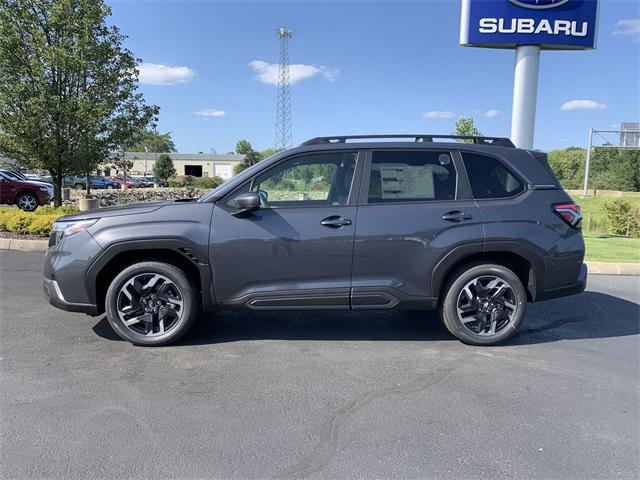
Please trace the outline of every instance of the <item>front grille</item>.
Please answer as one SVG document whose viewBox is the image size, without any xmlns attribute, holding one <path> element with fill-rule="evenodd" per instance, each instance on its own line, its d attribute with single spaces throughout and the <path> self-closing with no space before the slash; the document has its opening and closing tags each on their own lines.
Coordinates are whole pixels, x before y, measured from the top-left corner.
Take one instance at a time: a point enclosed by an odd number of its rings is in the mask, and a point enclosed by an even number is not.
<svg viewBox="0 0 640 480">
<path fill-rule="evenodd" d="M 48 248 L 54 247 L 58 242 L 59 238 L 58 238 L 61 233 L 54 230 L 52 230 L 49 240 L 48 246 L 50 247 Z"/>
</svg>

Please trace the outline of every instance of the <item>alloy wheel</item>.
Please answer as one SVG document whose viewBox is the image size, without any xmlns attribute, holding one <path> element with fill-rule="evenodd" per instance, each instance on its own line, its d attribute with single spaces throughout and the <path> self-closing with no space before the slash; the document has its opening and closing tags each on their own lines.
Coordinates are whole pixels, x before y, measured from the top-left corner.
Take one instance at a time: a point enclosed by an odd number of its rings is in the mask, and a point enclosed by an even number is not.
<svg viewBox="0 0 640 480">
<path fill-rule="evenodd" d="M 34 196 L 30 195 L 22 195 L 18 200 L 18 207 L 23 210 L 28 211 L 32 211 L 33 209 L 34 211 L 37 206 L 37 202 Z"/>
<path fill-rule="evenodd" d="M 176 284 L 166 276 L 154 273 L 142 273 L 132 277 L 120 288 L 117 298 L 117 309 L 119 317 L 125 327 L 137 334 L 148 336 L 158 336 L 163 335 L 173 329 L 179 322 L 183 314 L 184 298 Z"/>
<path fill-rule="evenodd" d="M 490 336 L 495 335 L 504 330 L 514 319 L 518 310 L 516 297 L 513 287 L 504 279 L 494 275 L 482 275 L 471 280 L 462 288 L 457 300 L 457 313 L 459 319 L 466 329 L 474 334 L 482 336 Z"/>
</svg>

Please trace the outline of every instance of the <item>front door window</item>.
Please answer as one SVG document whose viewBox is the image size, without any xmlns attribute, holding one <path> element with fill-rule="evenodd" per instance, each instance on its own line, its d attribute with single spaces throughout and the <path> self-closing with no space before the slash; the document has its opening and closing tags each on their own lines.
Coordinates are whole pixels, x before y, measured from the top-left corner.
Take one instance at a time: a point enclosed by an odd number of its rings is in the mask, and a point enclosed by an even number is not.
<svg viewBox="0 0 640 480">
<path fill-rule="evenodd" d="M 301 156 L 288 160 L 257 177 L 243 188 L 239 193 L 251 190 L 260 194 L 262 208 L 304 207 L 321 206 L 339 206 L 347 204 L 353 181 L 357 154 L 353 152 L 338 152 L 307 155 Z M 235 207 L 233 196 L 227 203 L 230 207 Z"/>
</svg>

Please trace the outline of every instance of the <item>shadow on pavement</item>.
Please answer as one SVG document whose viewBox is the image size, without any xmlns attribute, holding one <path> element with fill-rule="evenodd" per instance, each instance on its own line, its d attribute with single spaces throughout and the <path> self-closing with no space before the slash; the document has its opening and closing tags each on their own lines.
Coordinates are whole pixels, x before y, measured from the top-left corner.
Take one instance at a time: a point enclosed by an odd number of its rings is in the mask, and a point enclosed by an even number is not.
<svg viewBox="0 0 640 480">
<path fill-rule="evenodd" d="M 245 340 L 277 339 L 281 340 L 402 341 L 438 341 L 455 339 L 445 328 L 434 311 L 402 311 L 360 310 L 356 311 L 325 310 L 321 311 L 231 311 L 207 314 L 201 318 L 189 333 L 174 346 L 213 344 Z M 596 292 L 585 292 L 577 296 L 529 305 L 527 314 L 518 334 L 504 345 L 521 345 L 587 338 L 603 338 L 636 335 L 640 333 L 640 305 L 614 296 Z M 109 326 L 107 319 L 103 317 L 93 328 L 96 334 L 108 340 L 122 341 Z"/>
</svg>

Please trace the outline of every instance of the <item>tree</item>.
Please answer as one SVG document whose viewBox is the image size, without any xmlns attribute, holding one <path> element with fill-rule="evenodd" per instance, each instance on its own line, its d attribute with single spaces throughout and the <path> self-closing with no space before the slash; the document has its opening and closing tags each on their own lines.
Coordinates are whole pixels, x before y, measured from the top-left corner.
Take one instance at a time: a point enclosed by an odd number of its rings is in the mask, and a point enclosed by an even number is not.
<svg viewBox="0 0 640 480">
<path fill-rule="evenodd" d="M 166 180 L 171 177 L 175 176 L 176 172 L 173 162 L 171 158 L 168 154 L 162 154 L 158 156 L 153 169 L 154 176 L 162 180 Z"/>
<path fill-rule="evenodd" d="M 129 142 L 135 133 L 153 123 L 159 107 L 146 105 L 137 85 L 139 61 L 122 45 L 125 38 L 116 27 L 106 23 L 111 9 L 101 0 L 0 0 L 0 153 L 13 158 L 23 166 L 48 170 L 54 182 L 56 204 L 60 206 L 62 179 L 66 175 L 90 172 Z"/>
<path fill-rule="evenodd" d="M 281 149 L 272 148 L 269 148 L 262 150 L 259 152 L 260 160 L 263 160 L 283 150 Z"/>
<path fill-rule="evenodd" d="M 160 133 L 155 130 L 145 129 L 139 129 L 134 135 L 132 139 L 132 145 L 129 149 L 129 151 L 136 152 L 150 152 L 167 153 L 176 152 L 176 148 L 171 136 L 171 132 Z"/>
<path fill-rule="evenodd" d="M 246 140 L 239 140 L 236 145 L 236 153 L 239 154 L 245 155 L 245 162 L 248 167 L 256 163 L 262 159 L 259 153 L 253 150 L 251 143 Z"/>
<path fill-rule="evenodd" d="M 243 162 L 239 162 L 241 163 L 237 163 L 233 166 L 232 171 L 233 175 L 237 175 L 243 171 L 247 168 L 248 168 L 246 164 Z"/>
<path fill-rule="evenodd" d="M 570 147 L 562 150 L 553 150 L 548 152 L 548 161 L 551 168 L 565 189 L 580 189 L 583 183 L 584 173 L 584 165 L 586 153 L 585 149 L 574 147 Z"/>
<path fill-rule="evenodd" d="M 462 136 L 482 136 L 482 133 L 475 127 L 473 117 L 460 117 L 455 124 L 455 130 L 451 135 Z M 472 143 L 471 140 L 465 140 L 466 143 Z"/>
</svg>

